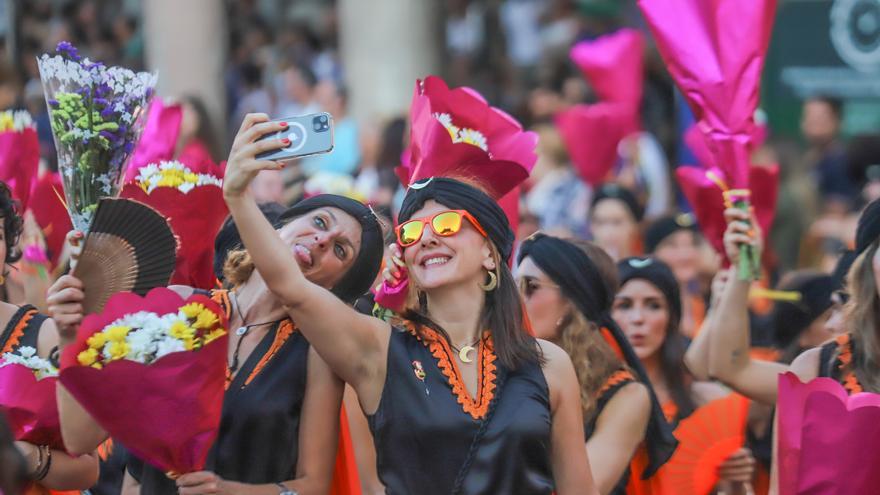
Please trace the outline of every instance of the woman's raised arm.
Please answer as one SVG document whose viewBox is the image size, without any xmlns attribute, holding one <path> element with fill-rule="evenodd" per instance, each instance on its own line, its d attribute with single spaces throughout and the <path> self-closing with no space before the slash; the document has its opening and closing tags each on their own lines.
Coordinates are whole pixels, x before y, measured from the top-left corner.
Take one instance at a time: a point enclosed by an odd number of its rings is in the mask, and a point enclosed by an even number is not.
<svg viewBox="0 0 880 495">
<path fill-rule="evenodd" d="M 257 154 L 286 146 L 285 141 L 276 139 L 257 141 L 262 135 L 284 129 L 282 123 L 270 122 L 266 114 L 249 114 L 245 119 L 235 139 L 227 165 L 224 181 L 224 195 L 241 237 L 258 271 L 270 290 L 284 303 L 294 321 L 318 352 L 338 375 L 356 389 L 367 412 L 378 406 L 378 399 L 384 384 L 385 359 L 391 328 L 381 320 L 360 314 L 329 291 L 309 281 L 304 275 L 287 247 L 261 212 L 248 191 L 248 186 L 259 171 L 283 168 L 279 163 L 256 159 Z M 352 265 L 353 271 L 360 268 Z"/>
</svg>

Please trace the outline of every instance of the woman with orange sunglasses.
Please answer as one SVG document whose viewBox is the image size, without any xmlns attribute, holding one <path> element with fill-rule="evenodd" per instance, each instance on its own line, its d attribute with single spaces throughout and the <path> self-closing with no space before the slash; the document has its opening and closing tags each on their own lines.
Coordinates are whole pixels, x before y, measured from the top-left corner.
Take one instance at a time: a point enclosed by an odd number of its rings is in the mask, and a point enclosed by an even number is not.
<svg viewBox="0 0 880 495">
<path fill-rule="evenodd" d="M 570 359 L 560 347 L 531 337 L 525 330 L 521 299 L 507 265 L 515 239 L 502 208 L 479 188 L 452 179 L 432 178 L 413 185 L 407 193 L 399 217 L 398 239 L 416 300 L 397 327 L 355 311 L 324 289 L 308 281 L 246 191 L 256 173 L 282 166 L 255 158 L 260 146 L 247 143 L 233 150 L 225 172 L 224 195 L 242 239 L 269 289 L 279 297 L 312 345 L 338 375 L 354 387 L 375 439 L 379 476 L 389 494 L 438 494 L 461 493 L 574 494 L 595 493 L 585 448 L 578 384 Z M 270 125 L 253 118 L 253 130 L 244 129 L 254 140 Z"/>
</svg>

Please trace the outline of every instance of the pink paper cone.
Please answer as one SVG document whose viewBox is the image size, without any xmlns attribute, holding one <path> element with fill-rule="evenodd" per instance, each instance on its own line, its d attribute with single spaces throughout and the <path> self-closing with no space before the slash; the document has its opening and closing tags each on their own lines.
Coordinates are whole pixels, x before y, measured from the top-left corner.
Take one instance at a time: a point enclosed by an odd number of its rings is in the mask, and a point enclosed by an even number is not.
<svg viewBox="0 0 880 495">
<path fill-rule="evenodd" d="M 221 188 L 213 185 L 195 187 L 187 193 L 168 187 L 158 187 L 148 194 L 137 184 L 131 183 L 124 186 L 120 197 L 133 199 L 154 208 L 169 220 L 173 231 L 180 241 L 175 269 L 169 285 L 185 285 L 208 290 L 215 286 L 215 276 L 213 270 L 214 240 L 218 231 L 228 214 L 228 209 L 223 198 Z"/>
<path fill-rule="evenodd" d="M 11 364 L 0 367 L 0 410 L 6 418 L 16 440 L 24 441 L 37 445 L 48 445 L 55 449 L 64 449 L 60 429 L 60 425 L 56 399 L 56 389 L 57 377 L 48 377 L 38 381 L 33 371 L 20 364 Z"/>
<path fill-rule="evenodd" d="M 629 111 L 623 105 L 615 103 L 598 103 L 590 105 L 577 105 L 556 115 L 555 121 L 569 154 L 583 181 L 595 186 L 604 182 L 618 158 L 618 143 L 631 132 Z"/>
<path fill-rule="evenodd" d="M 683 193 L 694 210 L 701 232 L 719 254 L 726 257 L 723 242 L 723 235 L 726 228 L 726 221 L 723 214 L 725 206 L 721 188 L 707 176 L 707 170 L 697 167 L 681 166 L 676 169 L 676 176 Z M 751 202 L 754 208 L 765 239 L 769 234 L 775 214 L 778 186 L 778 167 L 774 166 L 770 168 L 760 167 L 749 167 L 749 179 L 752 185 Z M 720 174 L 718 168 L 713 171 Z"/>
<path fill-rule="evenodd" d="M 880 450 L 870 447 L 880 441 L 880 394 L 861 393 L 850 396 L 840 384 L 830 378 L 817 378 L 804 385 L 792 372 L 779 376 L 778 422 L 780 491 L 781 495 L 808 494 L 840 494 L 873 493 L 880 484 Z M 867 448 L 857 448 L 862 444 Z"/>
<path fill-rule="evenodd" d="M 696 119 L 709 142 L 709 148 L 716 157 L 714 161 L 725 173 L 733 188 L 748 188 L 748 143 L 754 124 L 753 115 L 758 103 L 760 80 L 776 7 L 776 0 L 639 0 L 639 5 L 655 39 L 659 50 L 673 78 L 693 110 Z"/>
<path fill-rule="evenodd" d="M 124 182 L 130 182 L 138 175 L 140 168 L 149 164 L 172 160 L 177 145 L 182 117 L 182 105 L 175 104 L 166 106 L 160 98 L 153 98 L 141 137 L 133 153 L 126 171 Z"/>
<path fill-rule="evenodd" d="M 64 195 L 61 177 L 58 173 L 44 173 L 38 180 L 33 190 L 30 207 L 36 221 L 40 227 L 45 237 L 50 256 L 53 269 L 58 263 L 66 235 L 73 227 L 69 216 L 62 200 Z"/>
<path fill-rule="evenodd" d="M 684 133 L 684 142 L 693 153 L 700 165 L 706 168 L 710 168 L 719 166 L 715 162 L 715 158 L 710 150 L 706 139 L 704 135 L 697 125 L 693 125 Z M 753 128 L 749 145 L 751 150 L 760 147 L 765 141 L 767 137 L 767 127 L 763 125 L 757 125 Z"/>
<path fill-rule="evenodd" d="M 185 300 L 169 289 L 159 288 L 151 291 L 143 298 L 132 293 L 120 293 L 111 297 L 102 313 L 86 317 L 78 332 L 76 343 L 67 347 L 62 356 L 61 383 L 106 431 L 138 457 L 164 471 L 183 473 L 201 470 L 218 431 L 224 393 L 226 357 L 228 337 L 224 336 L 195 352 L 177 352 L 165 356 L 148 365 L 125 360 L 111 362 L 102 369 L 80 366 L 75 358 L 85 348 L 87 339 L 113 321 L 127 314 L 143 310 L 163 314 L 172 312 L 188 302 L 198 302 L 218 314 L 226 327 L 224 314 L 216 303 L 203 296 L 195 295 Z"/>
<path fill-rule="evenodd" d="M 26 128 L 20 132 L 11 131 L 5 132 L 0 132 L 0 180 L 6 183 L 12 191 L 13 197 L 20 202 L 22 211 L 27 209 L 32 191 L 37 180 L 40 155 L 38 137 L 34 128 Z"/>
<path fill-rule="evenodd" d="M 631 133 L 639 129 L 639 109 L 642 96 L 644 39 L 642 34 L 635 29 L 625 28 L 596 39 L 578 43 L 570 50 L 570 57 L 583 73 L 602 101 L 622 104 L 628 109 L 631 120 L 629 124 Z"/>
<path fill-rule="evenodd" d="M 430 75 L 425 80 L 417 82 L 410 113 L 412 123 L 409 149 L 405 151 L 401 166 L 396 169 L 398 176 L 405 186 L 428 177 L 475 178 L 487 189 L 490 195 L 497 200 L 512 190 L 527 178 L 537 159 L 535 152 L 537 137 L 536 133 L 524 131 L 517 121 L 501 110 L 491 106 L 475 91 L 466 87 L 450 89 L 442 79 Z M 449 114 L 456 127 L 476 130 L 484 136 L 487 150 L 466 142 L 454 142 L 449 132 L 437 119 L 436 114 Z"/>
<path fill-rule="evenodd" d="M 400 313 L 404 310 L 408 291 L 408 279 L 404 278 L 397 285 L 393 285 L 384 280 L 375 294 L 375 302 L 380 306 L 396 313 Z"/>
</svg>

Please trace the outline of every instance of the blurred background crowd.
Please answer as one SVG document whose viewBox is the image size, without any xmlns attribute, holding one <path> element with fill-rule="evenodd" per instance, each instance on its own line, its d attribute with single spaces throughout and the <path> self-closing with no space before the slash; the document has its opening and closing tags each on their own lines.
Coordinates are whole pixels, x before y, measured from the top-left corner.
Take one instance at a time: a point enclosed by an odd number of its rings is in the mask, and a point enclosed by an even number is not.
<svg viewBox="0 0 880 495">
<path fill-rule="evenodd" d="M 417 8 L 402 1 L 355 2 L 346 0 L 220 0 L 197 3 L 222 11 L 213 26 L 221 32 L 222 80 L 202 82 L 222 86 L 222 103 L 195 92 L 178 92 L 159 86 L 162 96 L 184 102 L 186 111 L 179 147 L 192 140 L 203 145 L 217 162 L 225 158 L 233 135 L 246 112 L 265 112 L 275 118 L 328 110 L 336 120 L 334 153 L 303 160 L 282 172 L 264 172 L 254 186 L 261 200 L 290 203 L 310 191 L 341 192 L 366 200 L 391 217 L 402 190 L 394 171 L 408 140 L 406 106 L 384 105 L 374 79 L 360 84 L 364 63 L 375 72 L 393 71 L 405 34 L 384 33 L 379 40 L 363 41 L 361 53 L 345 47 L 346 30 L 356 29 L 350 16 L 361 15 L 360 23 L 380 22 L 376 16 L 395 8 L 404 9 L 410 20 L 413 30 L 428 24 L 442 27 L 424 34 L 427 41 L 410 49 L 432 48 L 430 67 L 452 86 L 469 85 L 539 134 L 539 163 L 521 193 L 519 237 L 538 230 L 596 240 L 617 259 L 656 247 L 645 229 L 659 218 L 689 211 L 673 179 L 676 166 L 695 163 L 681 136 L 693 120 L 660 59 L 633 1 L 591 0 L 454 0 L 426 2 Z M 813 267 L 831 271 L 839 251 L 852 243 L 855 216 L 864 203 L 880 195 L 880 122 L 871 67 L 871 36 L 878 35 L 867 21 L 839 27 L 831 13 L 847 2 L 781 1 L 764 77 L 760 120 L 766 124 L 768 137 L 752 158 L 756 165 L 779 163 L 781 186 L 771 241 L 770 274 L 780 274 L 796 268 Z M 5 18 L 0 65 L 0 109 L 27 108 L 37 119 L 46 168 L 53 168 L 53 145 L 35 58 L 67 39 L 93 59 L 141 70 L 163 65 L 149 55 L 151 37 L 175 37 L 174 27 L 149 25 L 148 4 L 129 0 L 11 0 L 2 4 Z M 575 43 L 610 33 L 622 27 L 635 27 L 646 34 L 641 131 L 621 140 L 611 181 L 634 197 L 603 208 L 599 193 L 580 179 L 554 121 L 554 115 L 572 105 L 596 101 L 596 94 L 567 55 Z M 694 250 L 684 255 L 709 281 L 719 261 L 694 235 Z M 418 73 L 393 84 L 410 89 Z M 406 88 L 397 99 L 407 103 L 413 91 Z M 873 11 L 855 20 L 879 20 Z M 796 45 L 797 57 L 787 56 Z"/>
</svg>

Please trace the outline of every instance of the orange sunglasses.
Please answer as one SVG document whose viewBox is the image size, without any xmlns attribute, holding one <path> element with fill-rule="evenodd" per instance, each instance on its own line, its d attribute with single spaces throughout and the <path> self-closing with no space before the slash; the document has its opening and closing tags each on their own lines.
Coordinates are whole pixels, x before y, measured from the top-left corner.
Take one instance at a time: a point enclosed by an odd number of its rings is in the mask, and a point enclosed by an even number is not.
<svg viewBox="0 0 880 495">
<path fill-rule="evenodd" d="M 399 225 L 395 230 L 398 242 L 401 247 L 408 247 L 418 242 L 422 237 L 426 224 L 430 225 L 434 233 L 439 236 L 446 237 L 454 235 L 460 231 L 463 223 L 463 219 L 467 219 L 483 237 L 488 237 L 486 232 L 475 217 L 465 210 L 447 210 L 436 214 L 430 217 L 410 220 Z"/>
</svg>

